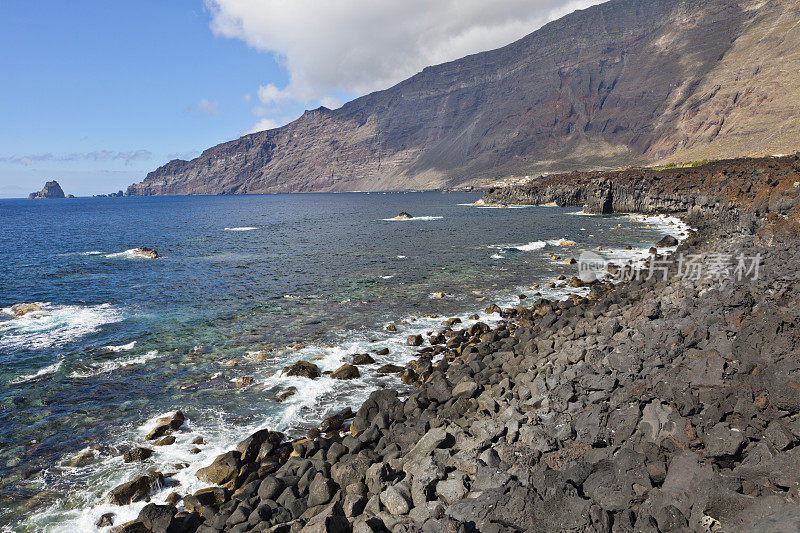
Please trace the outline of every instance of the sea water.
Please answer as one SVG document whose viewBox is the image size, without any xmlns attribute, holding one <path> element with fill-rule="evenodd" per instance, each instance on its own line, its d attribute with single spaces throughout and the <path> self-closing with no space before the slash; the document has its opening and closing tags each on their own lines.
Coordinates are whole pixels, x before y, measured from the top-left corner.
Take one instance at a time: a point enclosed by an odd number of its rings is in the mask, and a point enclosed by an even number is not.
<svg viewBox="0 0 800 533">
<path fill-rule="evenodd" d="M 405 342 L 407 335 L 435 331 L 446 317 L 459 316 L 468 326 L 474 313 L 490 324 L 499 318 L 481 311 L 490 304 L 519 305 L 519 294 L 565 297 L 565 290 L 532 288 L 562 274 L 573 277 L 578 268 L 551 260 L 550 252 L 566 259 L 597 248 L 611 260 L 635 260 L 666 232 L 681 237 L 687 228 L 666 217 L 578 216 L 579 208 L 535 207 L 515 209 L 478 209 L 470 206 L 478 193 L 433 193 L 271 195 L 40 200 L 0 200 L 0 527 L 16 531 L 91 531 L 102 513 L 116 512 L 115 524 L 134 518 L 145 502 L 119 508 L 105 502 L 108 490 L 150 468 L 175 474 L 153 501 L 161 501 L 174 490 L 183 495 L 205 486 L 193 474 L 253 431 L 266 427 L 299 436 L 330 413 L 347 406 L 355 408 L 377 387 L 404 387 L 395 376 L 378 376 L 374 369 L 385 363 L 404 365 L 415 353 Z M 285 377 L 279 370 L 297 360 L 311 360 L 324 371 L 335 370 L 353 354 L 369 352 L 389 347 L 389 356 L 376 356 L 376 365 L 361 367 L 362 378 L 349 381 Z M 157 417 L 180 408 L 188 418 L 174 445 L 159 447 L 148 462 L 125 464 L 123 451 L 141 443 Z M 12 304 L 37 302 L 43 309 L 18 318 L 9 314 Z M 131 252 L 142 245 L 158 250 L 159 259 L 145 259 Z M 299 392 L 280 404 L 274 396 L 292 386 Z M 92 453 L 89 465 L 67 466 L 80 454 Z M 402 211 L 412 213 L 414 221 L 390 220 Z M 253 378 L 253 383 L 241 386 L 243 377 Z M 562 247 L 561 239 L 577 243 Z M 206 444 L 191 444 L 199 436 Z"/>
</svg>

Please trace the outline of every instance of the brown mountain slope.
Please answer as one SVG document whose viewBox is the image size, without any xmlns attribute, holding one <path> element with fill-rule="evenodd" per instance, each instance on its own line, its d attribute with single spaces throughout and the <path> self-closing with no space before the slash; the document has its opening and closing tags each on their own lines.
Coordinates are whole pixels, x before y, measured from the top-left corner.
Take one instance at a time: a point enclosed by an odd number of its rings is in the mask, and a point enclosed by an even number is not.
<svg viewBox="0 0 800 533">
<path fill-rule="evenodd" d="M 128 189 L 129 195 L 246 193 L 312 191 L 428 189 L 470 182 L 511 172 L 533 172 L 649 163 L 667 157 L 758 155 L 767 152 L 794 152 L 800 145 L 796 116 L 800 114 L 800 32 L 797 25 L 800 0 L 678 0 L 615 0 L 561 18 L 509 46 L 433 67 L 389 89 L 363 96 L 334 111 L 320 108 L 283 127 L 246 136 L 209 149 L 192 161 L 173 160 Z"/>
</svg>

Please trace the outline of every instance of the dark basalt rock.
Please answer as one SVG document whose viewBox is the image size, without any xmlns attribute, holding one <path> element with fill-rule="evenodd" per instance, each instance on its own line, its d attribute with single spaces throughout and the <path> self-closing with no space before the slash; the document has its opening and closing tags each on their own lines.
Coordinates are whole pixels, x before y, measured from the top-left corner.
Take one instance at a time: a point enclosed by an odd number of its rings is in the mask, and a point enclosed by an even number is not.
<svg viewBox="0 0 800 533">
<path fill-rule="evenodd" d="M 321 374 L 318 366 L 309 362 L 301 360 L 289 366 L 283 368 L 283 374 L 290 376 L 297 376 L 312 379 L 320 378 Z"/>
</svg>

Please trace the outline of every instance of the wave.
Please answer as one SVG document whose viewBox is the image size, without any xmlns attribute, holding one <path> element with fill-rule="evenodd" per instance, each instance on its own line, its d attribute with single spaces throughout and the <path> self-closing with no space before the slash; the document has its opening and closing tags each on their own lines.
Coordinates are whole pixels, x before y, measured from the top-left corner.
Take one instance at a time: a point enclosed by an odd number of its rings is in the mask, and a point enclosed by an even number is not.
<svg viewBox="0 0 800 533">
<path fill-rule="evenodd" d="M 100 251 L 85 251 L 87 252 L 82 252 L 77 255 L 79 255 L 86 256 L 97 255 L 101 255 L 104 253 Z"/>
<path fill-rule="evenodd" d="M 14 379 L 9 382 L 12 384 L 17 384 L 33 380 L 42 376 L 55 373 L 59 370 L 63 363 L 63 359 L 56 362 L 41 369 L 36 372 L 31 374 L 21 375 Z"/>
<path fill-rule="evenodd" d="M 104 255 L 107 258 L 114 258 L 137 259 L 148 259 L 139 253 L 139 248 L 132 248 L 134 249 L 129 249 L 122 252 L 113 253 Z"/>
<path fill-rule="evenodd" d="M 75 370 L 70 375 L 71 378 L 86 378 L 110 372 L 122 368 L 143 364 L 159 356 L 158 350 L 153 350 L 144 354 L 128 359 L 107 361 L 98 364 L 94 363 L 86 364 L 84 370 Z"/>
<path fill-rule="evenodd" d="M 553 242 L 557 243 L 560 241 L 533 241 L 523 245 L 489 245 L 487 248 L 499 250 L 501 254 L 504 252 L 512 250 L 527 252 L 539 250 L 545 247 Z"/>
<path fill-rule="evenodd" d="M 223 229 L 226 231 L 232 231 L 236 232 L 249 231 L 257 230 L 259 228 L 255 227 L 227 227 Z"/>
<path fill-rule="evenodd" d="M 104 325 L 124 320 L 122 313 L 110 304 L 88 306 L 66 305 L 57 307 L 47 303 L 42 305 L 43 309 L 3 322 L 0 328 L 0 348 L 42 349 L 54 346 L 61 346 L 78 339 L 95 333 Z"/>
<path fill-rule="evenodd" d="M 126 344 L 120 345 L 110 345 L 104 347 L 113 352 L 117 352 L 131 350 L 136 344 L 136 340 Z"/>
<path fill-rule="evenodd" d="M 408 219 L 388 218 L 379 219 L 383 221 L 398 222 L 426 221 L 439 220 L 445 218 L 441 216 L 419 216 Z"/>
</svg>

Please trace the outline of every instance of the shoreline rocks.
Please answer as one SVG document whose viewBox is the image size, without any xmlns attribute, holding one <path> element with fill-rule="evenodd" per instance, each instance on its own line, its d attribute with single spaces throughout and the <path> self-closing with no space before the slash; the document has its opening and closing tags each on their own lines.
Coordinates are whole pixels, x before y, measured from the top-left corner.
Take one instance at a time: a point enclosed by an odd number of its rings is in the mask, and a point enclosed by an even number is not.
<svg viewBox="0 0 800 533">
<path fill-rule="evenodd" d="M 772 184 L 796 203 L 770 203 L 784 216 L 764 216 L 741 205 L 683 213 L 699 231 L 678 244 L 676 253 L 661 255 L 668 277 L 639 275 L 619 284 L 595 280 L 588 295 L 558 301 L 530 298 L 515 308 L 489 307 L 501 316 L 495 327 L 479 323 L 460 329 L 456 321 L 433 333 L 417 359 L 400 368 L 403 382 L 414 387 L 409 391 L 374 390 L 356 412 L 333 413 L 306 438 L 287 441 L 280 435 L 262 429 L 197 473 L 220 487 L 185 496 L 186 510 L 173 513 L 169 526 L 204 533 L 223 531 L 393 531 L 403 532 L 476 531 L 705 531 L 796 530 L 800 519 L 797 489 L 800 484 L 800 389 L 797 385 L 800 310 L 796 304 L 800 276 L 797 272 L 800 209 L 795 190 L 781 185 L 800 181 L 800 161 L 786 174 Z M 682 253 L 702 256 L 759 257 L 759 277 L 727 280 L 681 275 L 678 257 Z M 406 344 L 421 347 L 423 338 L 414 336 Z"/>
</svg>

